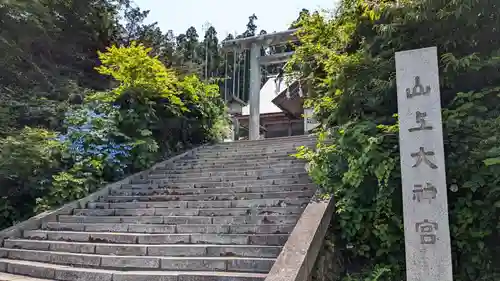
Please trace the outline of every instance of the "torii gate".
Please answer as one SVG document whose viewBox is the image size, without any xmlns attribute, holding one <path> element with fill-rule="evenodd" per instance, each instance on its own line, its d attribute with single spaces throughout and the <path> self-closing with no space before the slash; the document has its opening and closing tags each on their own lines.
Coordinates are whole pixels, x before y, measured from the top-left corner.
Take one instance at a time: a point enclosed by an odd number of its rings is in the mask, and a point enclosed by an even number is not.
<svg viewBox="0 0 500 281">
<path fill-rule="evenodd" d="M 297 42 L 298 40 L 295 34 L 298 29 L 293 29 L 284 31 L 226 41 L 222 43 L 222 50 L 228 52 L 235 49 L 240 50 L 250 49 L 250 80 L 249 103 L 250 110 L 249 123 L 249 140 L 256 140 L 260 138 L 260 97 L 261 75 L 261 66 L 282 63 L 287 61 L 292 56 L 294 52 L 288 52 L 269 55 L 261 56 L 261 48 L 284 44 L 290 42 Z"/>
</svg>

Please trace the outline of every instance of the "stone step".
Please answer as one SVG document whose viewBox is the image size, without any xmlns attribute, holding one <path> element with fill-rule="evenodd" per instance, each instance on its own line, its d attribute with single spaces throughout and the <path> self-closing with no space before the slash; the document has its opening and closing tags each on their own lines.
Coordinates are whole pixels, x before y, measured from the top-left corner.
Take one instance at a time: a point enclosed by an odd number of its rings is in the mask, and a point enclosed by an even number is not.
<svg viewBox="0 0 500 281">
<path fill-rule="evenodd" d="M 156 216 L 85 216 L 63 215 L 58 215 L 58 222 L 65 223 L 115 223 L 150 224 L 167 224 L 165 225 L 176 224 L 252 224 L 256 225 L 261 224 L 294 224 L 298 221 L 299 214 L 293 215 L 288 214 L 286 215 L 261 215 L 239 216 Z"/>
<path fill-rule="evenodd" d="M 209 157 L 187 158 L 182 158 L 171 162 L 171 165 L 180 164 L 184 165 L 187 164 L 206 164 L 208 163 L 212 165 L 223 164 L 231 164 L 250 163 L 254 163 L 258 161 L 266 162 L 265 161 L 271 162 L 295 160 L 295 158 L 288 155 L 282 154 L 281 155 L 271 156 L 258 156 L 242 158 L 236 158 L 214 157 L 216 158 Z"/>
<path fill-rule="evenodd" d="M 75 209 L 73 213 L 74 215 L 97 216 L 234 216 L 257 215 L 288 215 L 299 214 L 303 211 L 304 207 L 298 206 L 291 206 L 289 207 L 270 207 L 248 208 L 217 208 L 195 209 L 188 209 L 156 208 L 130 209 Z"/>
<path fill-rule="evenodd" d="M 279 185 L 302 184 L 307 184 L 312 183 L 310 178 L 306 173 L 294 178 L 290 177 L 288 178 L 266 179 L 259 180 L 255 179 L 243 180 L 228 182 L 214 181 L 196 182 L 188 180 L 178 181 L 174 181 L 167 179 L 136 179 L 131 181 L 131 184 L 122 184 L 122 188 L 137 188 L 141 189 L 144 188 L 144 184 L 156 184 L 160 187 L 169 188 L 193 188 L 200 187 L 204 188 L 223 187 L 236 187 L 259 186 Z"/>
<path fill-rule="evenodd" d="M 121 271 L 105 270 L 86 268 L 78 268 L 69 266 L 38 262 L 6 259 L 0 259 L 0 270 L 5 272 L 39 278 L 43 278 L 64 281 L 86 281 L 90 280 L 101 281 L 263 281 L 267 274 L 255 273 L 227 272 L 207 271 Z"/>
<path fill-rule="evenodd" d="M 172 172 L 168 170 L 158 170 L 151 171 L 150 175 L 161 175 L 165 178 L 173 179 L 182 178 L 188 178 L 193 179 L 193 178 L 216 177 L 221 177 L 228 178 L 226 177 L 249 176 L 262 176 L 279 175 L 288 174 L 305 173 L 305 165 L 301 164 L 294 167 L 273 168 L 269 168 L 248 170 L 242 170 L 236 171 L 232 170 L 220 171 L 214 171 L 214 172 L 199 170 L 186 170 L 181 173 L 177 172 Z"/>
<path fill-rule="evenodd" d="M 197 151 L 196 153 L 183 157 L 182 159 L 193 157 L 205 157 L 214 158 L 218 157 L 231 158 L 236 158 L 255 157 L 261 156 L 280 155 L 289 155 L 297 153 L 297 147 L 288 147 L 270 148 L 272 149 L 267 148 L 260 149 L 246 150 L 242 149 L 238 150 L 239 149 L 214 150 L 208 149 Z"/>
<path fill-rule="evenodd" d="M 28 277 L 24 276 L 16 275 L 5 273 L 0 272 L 0 281 L 52 281 L 54 280 L 43 279 Z"/>
<path fill-rule="evenodd" d="M 250 167 L 246 166 L 233 167 L 219 168 L 190 168 L 186 167 L 176 168 L 176 169 L 163 166 L 164 167 L 159 167 L 151 172 L 158 173 L 172 174 L 197 173 L 201 173 L 199 172 L 208 173 L 216 173 L 248 171 L 265 170 L 273 169 L 274 170 L 290 169 L 295 168 L 303 168 L 307 165 L 305 161 L 303 161 L 293 164 L 282 163 L 254 166 L 256 165 Z"/>
<path fill-rule="evenodd" d="M 23 238 L 39 240 L 49 240 L 73 242 L 86 242 L 109 243 L 132 244 L 213 244 L 258 245 L 281 246 L 286 242 L 289 234 L 161 234 L 117 233 L 89 232 L 65 231 L 35 230 L 32 230 L 23 232 Z"/>
<path fill-rule="evenodd" d="M 195 178 L 189 177 L 172 177 L 168 174 L 153 173 L 148 175 L 147 179 L 151 180 L 158 179 L 166 180 L 172 183 L 183 183 L 187 182 L 191 183 L 204 182 L 221 182 L 251 180 L 283 179 L 291 178 L 310 177 L 303 167 L 302 169 L 299 170 L 292 173 L 285 173 L 269 172 L 265 174 L 260 175 L 248 174 L 242 173 L 238 175 L 223 175 L 219 176 L 215 175 L 211 176 L 199 176 Z"/>
<path fill-rule="evenodd" d="M 249 194 L 250 193 L 262 193 L 285 192 L 297 192 L 301 191 L 308 192 L 306 191 L 316 190 L 315 184 L 300 184 L 278 185 L 258 186 L 236 187 L 228 187 L 198 188 L 159 188 L 159 185 L 141 184 L 134 185 L 126 185 L 120 189 L 110 190 L 111 195 L 123 195 L 127 196 L 138 195 L 142 196 L 155 195 L 168 195 L 172 196 L 189 195 L 199 195 L 232 194 L 239 195 L 243 193 Z"/>
<path fill-rule="evenodd" d="M 300 143 L 304 143 L 310 141 L 316 141 L 318 136 L 312 135 L 302 135 L 300 136 L 294 136 L 286 137 L 272 138 L 257 140 L 241 140 L 230 142 L 224 142 L 216 143 L 211 146 L 216 147 L 232 147 L 239 146 L 246 147 L 269 146 L 276 146 L 281 143 L 284 144 Z"/>
<path fill-rule="evenodd" d="M 6 258 L 16 260 L 42 262 L 80 267 L 99 267 L 107 269 L 117 269 L 124 270 L 137 269 L 160 270 L 183 270 L 206 271 L 222 271 L 253 272 L 258 272 L 262 273 L 269 272 L 275 260 L 270 258 L 230 257 L 183 257 L 137 256 L 121 256 L 90 254 L 57 252 L 53 251 L 43 251 L 19 249 L 12 249 L 0 248 L 0 258 Z"/>
<path fill-rule="evenodd" d="M 293 157 L 287 156 L 281 157 L 275 157 L 267 158 L 261 157 L 247 160 L 243 159 L 224 159 L 216 160 L 212 159 L 208 160 L 200 159 L 194 159 L 190 160 L 186 159 L 182 159 L 174 162 L 171 162 L 165 165 L 167 167 L 207 167 L 232 166 L 237 166 L 257 164 L 266 164 L 287 163 L 291 164 L 296 163 L 300 161 L 304 162 L 303 160 L 297 159 Z"/>
<path fill-rule="evenodd" d="M 298 138 L 294 140 L 290 139 L 286 140 L 285 139 L 279 140 L 260 140 L 257 142 L 242 141 L 221 143 L 215 144 L 208 147 L 215 150 L 218 149 L 222 150 L 225 149 L 233 149 L 238 148 L 250 150 L 252 149 L 273 148 L 277 148 L 286 146 L 290 146 L 290 147 L 303 145 L 308 144 L 313 144 L 317 143 L 317 138 L 313 137 L 307 138 Z"/>
<path fill-rule="evenodd" d="M 168 234 L 204 233 L 211 234 L 289 234 L 293 229 L 295 225 L 258 224 L 260 225 L 248 224 L 231 224 L 180 224 L 176 225 L 160 224 L 138 224 L 116 223 L 71 223 L 47 222 L 42 228 L 43 230 L 66 231 L 95 232 L 112 232 L 135 233 Z"/>
<path fill-rule="evenodd" d="M 130 209 L 153 208 L 203 209 L 208 208 L 243 208 L 266 207 L 304 206 L 309 202 L 309 198 L 286 198 L 274 199 L 260 199 L 238 200 L 223 200 L 217 201 L 213 200 L 201 201 L 165 201 L 161 202 L 157 201 L 149 202 L 123 202 L 119 203 L 97 202 L 90 202 L 87 204 L 87 208 L 92 209 Z"/>
<path fill-rule="evenodd" d="M 246 169 L 250 170 L 255 169 L 264 169 L 270 167 L 290 167 L 296 165 L 306 165 L 306 161 L 302 160 L 283 160 L 279 161 L 267 161 L 248 163 L 231 163 L 227 164 L 215 163 L 208 163 L 196 164 L 196 165 L 184 163 L 184 164 L 179 163 L 175 164 L 171 164 L 164 166 L 164 169 L 178 171 L 180 170 L 183 171 L 204 170 L 209 171 L 225 169 L 230 170 L 242 170 Z"/>
<path fill-rule="evenodd" d="M 185 201 L 193 201 L 216 200 L 238 200 L 261 199 L 267 199 L 306 198 L 311 198 L 314 194 L 314 190 L 310 189 L 305 191 L 297 191 L 260 193 L 240 193 L 236 195 L 234 193 L 218 194 L 209 194 L 187 195 L 151 195 L 147 196 L 129 195 L 124 195 L 120 196 L 112 195 L 101 199 L 101 201 L 113 203 L 126 202 L 146 202 L 169 201 L 176 201 L 180 200 Z"/>
<path fill-rule="evenodd" d="M 276 157 L 279 158 L 286 157 L 290 157 L 297 152 L 296 148 L 291 149 L 284 149 L 266 152 L 264 151 L 255 151 L 247 153 L 242 153 L 237 151 L 233 152 L 224 151 L 216 152 L 208 150 L 206 151 L 200 151 L 194 154 L 186 155 L 174 161 L 181 162 L 185 160 L 189 160 L 202 159 L 202 160 L 211 159 L 212 161 L 221 160 L 247 160 L 267 158 L 272 158 Z"/>
<path fill-rule="evenodd" d="M 275 146 L 279 147 L 279 144 L 283 145 L 287 144 L 288 145 L 299 145 L 303 143 L 311 142 L 315 142 L 317 140 L 316 136 L 310 135 L 302 135 L 298 136 L 294 136 L 275 138 L 271 138 L 259 140 L 245 140 L 230 142 L 219 143 L 211 146 L 215 148 L 236 147 L 256 147 Z"/>
<path fill-rule="evenodd" d="M 300 162 L 305 162 L 304 160 L 300 159 L 290 156 L 283 155 L 278 157 L 259 157 L 252 159 L 217 159 L 213 158 L 209 160 L 205 161 L 204 158 L 196 159 L 179 159 L 174 162 L 165 163 L 164 167 L 168 167 L 170 168 L 178 166 L 182 167 L 190 165 L 203 165 L 207 167 L 216 167 L 221 165 L 225 165 L 232 166 L 240 164 L 241 165 L 249 165 L 259 163 L 265 164 L 288 163 Z"/>
<path fill-rule="evenodd" d="M 228 256 L 237 257 L 254 257 L 275 258 L 280 254 L 281 246 L 245 245 L 221 245 L 191 244 L 187 245 L 179 244 L 153 245 L 129 244 L 115 244 L 95 243 L 73 242 L 39 240 L 17 239 L 7 239 L 4 243 L 4 248 L 15 249 L 77 253 L 124 256 L 160 256 L 183 257 L 187 256 L 208 257 L 224 257 Z"/>
</svg>

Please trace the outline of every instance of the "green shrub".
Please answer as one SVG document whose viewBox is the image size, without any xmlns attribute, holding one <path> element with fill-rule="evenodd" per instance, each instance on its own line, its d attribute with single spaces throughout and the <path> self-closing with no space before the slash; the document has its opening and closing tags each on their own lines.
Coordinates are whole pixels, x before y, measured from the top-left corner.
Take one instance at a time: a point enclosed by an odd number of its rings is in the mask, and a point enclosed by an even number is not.
<svg viewBox="0 0 500 281">
<path fill-rule="evenodd" d="M 42 129 L 36 129 L 27 127 L 15 134 L 4 138 L 0 138 L 0 208 L 2 211 L 0 218 L 0 227 L 5 227 L 10 225 L 15 222 L 25 219 L 33 214 L 33 207 L 38 197 L 47 192 L 51 186 L 51 175 L 58 172 L 61 167 L 60 156 L 63 149 L 62 144 L 55 139 L 56 134 Z"/>
<path fill-rule="evenodd" d="M 195 76 L 189 76 L 179 79 L 174 71 L 167 68 L 156 58 L 149 56 L 149 49 L 135 43 L 128 47 L 112 47 L 99 55 L 102 63 L 97 69 L 101 74 L 110 76 L 116 81 L 116 88 L 87 95 L 83 103 L 69 108 L 63 122 L 63 132 L 58 133 L 29 128 L 0 140 L 0 205 L 3 211 L 0 218 L 0 226 L 4 227 L 42 211 L 53 208 L 88 195 L 107 183 L 115 181 L 127 175 L 150 167 L 153 163 L 194 146 L 223 139 L 228 126 L 228 120 L 224 103 L 221 99 L 218 87 L 201 81 Z"/>
<path fill-rule="evenodd" d="M 324 134 L 330 137 L 331 143 L 323 142 L 315 152 L 304 149 L 298 152 L 298 157 L 310 160 L 310 174 L 326 191 L 335 194 L 336 212 L 331 234 L 337 256 L 344 265 L 342 277 L 370 280 L 373 269 L 384 270 L 381 280 L 404 280 L 405 264 L 400 169 L 394 53 L 398 51 L 431 46 L 438 46 L 447 170 L 448 193 L 454 276 L 457 281 L 482 280 L 492 281 L 500 279 L 500 248 L 497 242 L 500 227 L 500 144 L 500 40 L 500 7 L 495 1 L 371 1 L 343 0 L 333 18 L 326 18 L 317 13 L 302 21 L 303 29 L 298 33 L 302 43 L 289 66 L 301 71 L 311 87 L 308 103 L 315 108 L 316 117 L 320 120 Z"/>
</svg>

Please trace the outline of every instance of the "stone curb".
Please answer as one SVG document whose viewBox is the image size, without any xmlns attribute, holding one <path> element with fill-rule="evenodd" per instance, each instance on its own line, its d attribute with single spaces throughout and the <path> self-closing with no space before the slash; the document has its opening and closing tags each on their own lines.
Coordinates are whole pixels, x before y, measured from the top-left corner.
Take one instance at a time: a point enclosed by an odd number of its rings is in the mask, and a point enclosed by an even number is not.
<svg viewBox="0 0 500 281">
<path fill-rule="evenodd" d="M 300 217 L 294 229 L 290 235 L 275 263 L 264 281 L 303 281 L 310 280 L 310 276 L 325 236 L 334 212 L 334 200 L 331 196 L 328 200 L 314 200 L 309 203 Z"/>
</svg>

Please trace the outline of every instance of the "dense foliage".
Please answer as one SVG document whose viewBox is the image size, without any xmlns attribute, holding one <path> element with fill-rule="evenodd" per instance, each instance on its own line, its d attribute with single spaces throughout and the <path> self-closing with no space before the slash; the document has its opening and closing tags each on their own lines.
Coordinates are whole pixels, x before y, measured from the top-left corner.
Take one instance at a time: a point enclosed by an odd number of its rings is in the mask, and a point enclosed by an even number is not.
<svg viewBox="0 0 500 281">
<path fill-rule="evenodd" d="M 4 220 L 1 224 L 8 225 L 31 214 L 58 206 L 66 202 L 83 197 L 109 182 L 115 181 L 127 174 L 147 168 L 153 163 L 194 145 L 219 140 L 227 134 L 227 119 L 224 105 L 217 86 L 203 83 L 195 76 L 177 77 L 176 73 L 148 54 L 152 51 L 144 46 L 133 43 L 128 47 L 111 47 L 99 55 L 101 64 L 97 69 L 100 74 L 111 76 L 117 86 L 107 91 L 89 93 L 82 102 L 66 110 L 61 132 L 54 132 L 26 127 L 17 134 L 0 139 L 0 171 L 1 201 Z"/>
<path fill-rule="evenodd" d="M 39 212 L 86 195 L 104 184 L 146 167 L 159 160 L 198 144 L 220 140 L 225 136 L 228 126 L 222 97 L 232 94 L 232 82 L 237 83 L 237 94 L 244 99 L 248 99 L 249 64 L 245 59 L 246 53 L 225 55 L 221 50 L 216 29 L 212 26 L 207 26 L 201 39 L 195 27 L 188 28 L 185 33 L 174 35 L 172 30 L 162 31 L 156 23 L 145 23 L 149 12 L 136 7 L 132 0 L 7 0 L 0 2 L 0 210 L 0 229 Z M 252 13 L 243 34 L 228 34 L 224 40 L 258 35 L 257 16 Z M 302 10 L 301 17 L 308 14 L 308 10 Z M 279 48 L 265 51 L 279 52 Z"/>
<path fill-rule="evenodd" d="M 227 122 L 224 104 L 218 86 L 199 79 L 198 67 L 183 67 L 189 65 L 206 63 L 199 56 L 188 55 L 187 45 L 176 44 L 176 38 L 171 31 L 163 33 L 156 24 L 143 24 L 148 12 L 132 6 L 129 0 L 80 0 L 32 1 L 23 0 L 0 2 L 0 188 L 0 229 L 39 212 L 84 196 L 105 184 L 148 166 L 175 153 L 203 143 L 220 140 L 227 132 Z M 192 54 L 205 52 L 205 46 L 220 57 L 215 29 L 211 28 L 206 44 L 199 43 L 195 29 L 191 28 L 191 43 L 197 48 Z M 180 60 L 182 56 L 189 57 L 192 61 Z M 217 69 L 222 62 L 212 63 Z"/>
<path fill-rule="evenodd" d="M 480 280 L 491 281 L 500 279 L 500 248 L 497 240 L 500 234 L 500 141 L 500 7 L 496 1 L 463 1 L 429 0 L 402 1 L 380 0 L 376 1 L 343 0 L 332 18 L 316 13 L 302 20 L 301 41 L 292 66 L 300 69 L 311 88 L 308 103 L 315 107 L 315 112 L 322 125 L 322 134 L 332 141 L 321 144 L 316 152 L 303 149 L 297 156 L 310 160 L 310 171 L 316 181 L 328 192 L 333 192 L 336 202 L 336 213 L 330 237 L 342 266 L 342 278 L 349 280 L 404 280 L 404 247 L 400 177 L 394 52 L 398 51 L 433 46 L 438 46 L 447 170 L 448 194 L 454 277 L 458 281 Z"/>
</svg>

